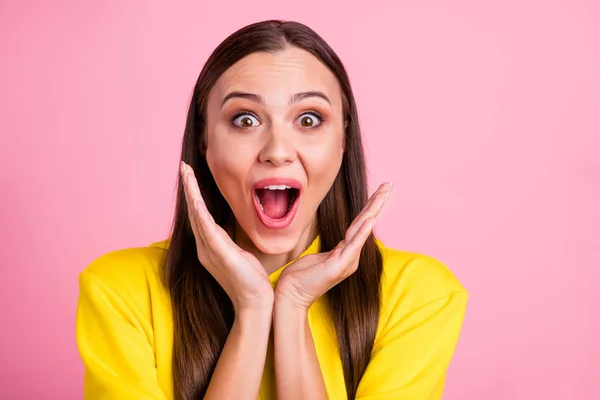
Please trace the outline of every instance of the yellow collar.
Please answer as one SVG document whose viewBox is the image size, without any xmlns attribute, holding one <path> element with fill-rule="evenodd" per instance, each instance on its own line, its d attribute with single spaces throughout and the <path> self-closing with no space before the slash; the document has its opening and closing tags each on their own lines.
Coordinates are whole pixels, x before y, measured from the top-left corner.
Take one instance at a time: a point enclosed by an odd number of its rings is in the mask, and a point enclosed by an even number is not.
<svg viewBox="0 0 600 400">
<path fill-rule="evenodd" d="M 275 287 L 280 276 L 283 270 L 289 265 L 294 262 L 298 259 L 308 254 L 313 254 L 318 253 L 319 249 L 320 241 L 320 237 L 318 234 L 310 245 L 309 245 L 307 249 L 302 252 L 299 257 L 287 263 L 278 269 L 274 271 L 269 275 L 269 279 L 273 287 Z"/>
</svg>

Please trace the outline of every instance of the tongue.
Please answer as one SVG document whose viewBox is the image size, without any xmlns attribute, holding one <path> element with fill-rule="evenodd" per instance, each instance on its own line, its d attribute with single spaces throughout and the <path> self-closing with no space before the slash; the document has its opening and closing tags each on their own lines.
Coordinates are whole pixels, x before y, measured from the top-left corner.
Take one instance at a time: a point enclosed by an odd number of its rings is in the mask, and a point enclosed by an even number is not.
<svg viewBox="0 0 600 400">
<path fill-rule="evenodd" d="M 276 190 L 260 189 L 256 191 L 258 196 L 263 207 L 263 212 L 269 217 L 275 219 L 279 219 L 286 215 L 290 204 L 290 190 Z"/>
</svg>

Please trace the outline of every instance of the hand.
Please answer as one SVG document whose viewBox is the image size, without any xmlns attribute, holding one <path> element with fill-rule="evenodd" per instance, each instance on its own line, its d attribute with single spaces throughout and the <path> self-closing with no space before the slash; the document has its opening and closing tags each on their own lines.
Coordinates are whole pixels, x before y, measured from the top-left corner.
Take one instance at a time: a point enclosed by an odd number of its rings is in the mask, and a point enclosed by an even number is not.
<svg viewBox="0 0 600 400">
<path fill-rule="evenodd" d="M 243 309 L 272 309 L 274 296 L 273 290 L 266 271 L 259 261 L 250 253 L 241 249 L 231 239 L 225 230 L 216 223 L 207 209 L 203 199 L 194 173 L 191 167 L 182 161 L 180 169 L 183 182 L 189 218 L 195 238 L 198 256 L 199 260 L 223 288 L 230 298 L 237 313 Z"/>
<path fill-rule="evenodd" d="M 310 307 L 313 302 L 334 286 L 355 272 L 359 264 L 360 252 L 366 240 L 373 230 L 377 217 L 382 209 L 393 186 L 393 182 L 383 183 L 372 196 L 363 210 L 355 219 L 346 232 L 344 239 L 332 250 L 328 252 L 307 255 L 284 268 L 279 278 L 275 293 L 276 297 L 276 302 L 282 300 L 306 310 Z"/>
</svg>

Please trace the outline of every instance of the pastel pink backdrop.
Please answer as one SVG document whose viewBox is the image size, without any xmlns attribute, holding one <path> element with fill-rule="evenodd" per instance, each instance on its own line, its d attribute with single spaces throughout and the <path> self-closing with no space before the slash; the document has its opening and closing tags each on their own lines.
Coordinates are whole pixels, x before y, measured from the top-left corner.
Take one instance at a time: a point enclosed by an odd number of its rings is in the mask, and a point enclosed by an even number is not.
<svg viewBox="0 0 600 400">
<path fill-rule="evenodd" d="M 94 258 L 113 249 L 147 244 L 166 237 L 171 221 L 180 145 L 190 93 L 201 67 L 213 48 L 232 31 L 257 20 L 280 18 L 308 23 L 332 45 L 347 66 L 357 99 L 367 149 L 371 188 L 390 178 L 398 182 L 376 231 L 388 245 L 431 255 L 445 261 L 472 294 L 462 335 L 449 371 L 445 399 L 579 399 L 600 399 L 598 372 L 600 325 L 599 302 L 600 262 L 600 5 L 591 1 L 368 1 L 368 7 L 359 3 L 313 0 L 286 4 L 280 1 L 180 2 L 5 2 L 0 13 L 1 50 L 0 235 L 2 278 L 0 282 L 0 397 L 6 399 L 82 399 L 83 368 L 76 348 L 74 331 L 78 273 Z"/>
</svg>

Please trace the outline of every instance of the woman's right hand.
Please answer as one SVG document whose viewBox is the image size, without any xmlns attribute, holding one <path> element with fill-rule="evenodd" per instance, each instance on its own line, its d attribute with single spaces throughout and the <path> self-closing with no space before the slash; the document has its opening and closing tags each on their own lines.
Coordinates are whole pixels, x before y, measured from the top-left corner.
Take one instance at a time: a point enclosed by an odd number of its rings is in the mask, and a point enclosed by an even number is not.
<svg viewBox="0 0 600 400">
<path fill-rule="evenodd" d="M 272 310 L 274 298 L 274 292 L 267 273 L 257 258 L 250 253 L 242 249 L 233 242 L 225 230 L 216 223 L 207 208 L 201 194 L 193 169 L 182 160 L 180 168 L 185 194 L 190 222 L 194 233 L 199 260 L 223 288 L 230 298 L 237 313 L 244 309 L 267 309 Z"/>
</svg>

